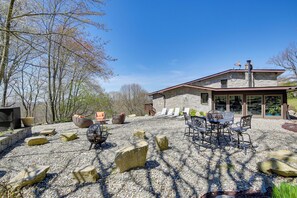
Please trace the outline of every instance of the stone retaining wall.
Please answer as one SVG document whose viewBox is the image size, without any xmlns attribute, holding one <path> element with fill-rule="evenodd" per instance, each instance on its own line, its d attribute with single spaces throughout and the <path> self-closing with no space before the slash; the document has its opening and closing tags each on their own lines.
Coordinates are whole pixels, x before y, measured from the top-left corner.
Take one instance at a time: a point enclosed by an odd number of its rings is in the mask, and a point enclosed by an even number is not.
<svg viewBox="0 0 297 198">
<path fill-rule="evenodd" d="M 1 136 L 0 139 L 0 152 L 1 152 L 5 149 L 13 145 L 17 142 L 26 138 L 27 137 L 32 135 L 32 132 L 31 127 L 26 127 L 28 128 L 16 129 L 11 133 L 9 134 L 5 134 L 5 136 Z"/>
</svg>

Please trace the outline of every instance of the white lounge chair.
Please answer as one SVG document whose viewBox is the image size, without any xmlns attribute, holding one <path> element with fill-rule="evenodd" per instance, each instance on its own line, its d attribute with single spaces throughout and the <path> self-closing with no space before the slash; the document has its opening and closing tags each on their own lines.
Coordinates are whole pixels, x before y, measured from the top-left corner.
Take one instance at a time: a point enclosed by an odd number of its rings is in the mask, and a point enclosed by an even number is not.
<svg viewBox="0 0 297 198">
<path fill-rule="evenodd" d="M 182 111 L 188 114 L 186 115 L 189 115 L 190 109 L 191 108 L 184 108 L 184 111 Z"/>
<path fill-rule="evenodd" d="M 173 115 L 169 116 L 170 117 L 178 117 L 180 112 L 180 108 L 175 108 Z"/>
<path fill-rule="evenodd" d="M 170 108 L 167 113 L 166 116 L 167 117 L 171 117 L 172 116 L 174 112 L 174 108 Z"/>
<path fill-rule="evenodd" d="M 161 116 L 165 116 L 167 112 L 167 108 L 163 108 L 161 112 L 158 112 L 154 115 L 158 117 Z"/>
<path fill-rule="evenodd" d="M 184 108 L 183 112 L 184 112 L 188 115 L 189 115 L 190 109 L 191 108 Z M 177 118 L 182 119 L 184 118 L 184 115 L 180 115 L 182 116 L 178 116 Z"/>
</svg>

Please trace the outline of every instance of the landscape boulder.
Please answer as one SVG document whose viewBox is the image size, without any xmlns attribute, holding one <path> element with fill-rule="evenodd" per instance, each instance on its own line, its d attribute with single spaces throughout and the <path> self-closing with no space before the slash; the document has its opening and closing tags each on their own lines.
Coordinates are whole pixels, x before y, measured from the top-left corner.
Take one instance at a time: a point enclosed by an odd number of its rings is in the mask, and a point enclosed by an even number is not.
<svg viewBox="0 0 297 198">
<path fill-rule="evenodd" d="M 286 162 L 290 162 L 297 163 L 297 154 L 291 151 L 287 150 L 279 150 L 277 151 L 273 151 L 268 154 L 269 159 L 270 158 L 273 158 L 285 161 Z"/>
<path fill-rule="evenodd" d="M 145 132 L 144 130 L 135 130 L 133 134 L 133 136 L 141 139 L 146 139 Z"/>
<path fill-rule="evenodd" d="M 8 185 L 10 185 L 11 186 L 13 190 L 19 189 L 25 186 L 34 184 L 42 181 L 46 176 L 47 171 L 49 170 L 50 166 L 35 166 L 24 169 L 20 172 L 13 178 L 9 181 Z"/>
<path fill-rule="evenodd" d="M 126 115 L 124 114 L 126 113 L 120 113 L 122 114 L 113 115 L 112 118 L 112 124 L 124 124 Z"/>
<path fill-rule="evenodd" d="M 146 141 L 142 141 L 135 144 L 121 149 L 116 152 L 115 161 L 117 167 L 121 173 L 125 171 L 129 170 L 133 168 L 140 167 L 144 167 L 146 162 L 146 158 L 148 149 L 148 144 Z"/>
<path fill-rule="evenodd" d="M 55 129 L 45 129 L 41 131 L 40 130 L 40 135 L 48 136 L 52 136 L 56 134 L 56 133 Z"/>
<path fill-rule="evenodd" d="M 90 119 L 83 117 L 85 116 L 79 115 L 73 115 L 72 118 L 73 123 L 78 127 L 81 128 L 87 128 L 93 124 L 93 121 Z"/>
<path fill-rule="evenodd" d="M 157 135 L 155 138 L 156 146 L 157 144 L 157 149 L 161 151 L 169 149 L 168 148 L 168 138 L 164 135 Z"/>
<path fill-rule="evenodd" d="M 271 159 L 261 162 L 258 163 L 258 169 L 262 172 L 268 174 L 274 173 L 281 176 L 288 177 L 293 177 L 297 176 L 297 169 L 277 159 L 271 158 L 273 159 Z"/>
<path fill-rule="evenodd" d="M 99 178 L 99 176 L 96 170 L 95 166 L 83 166 L 75 169 L 72 173 L 74 179 L 79 183 L 87 183 L 85 182 L 95 183 Z"/>
<path fill-rule="evenodd" d="M 32 146 L 45 144 L 49 142 L 48 141 L 47 138 L 46 138 L 42 136 L 36 136 L 34 137 L 30 137 L 25 139 L 25 143 L 26 142 L 28 146 Z"/>
<path fill-rule="evenodd" d="M 65 142 L 74 140 L 78 138 L 76 133 L 72 132 L 68 132 L 70 133 L 62 133 L 60 137 L 61 137 L 61 140 Z"/>
</svg>

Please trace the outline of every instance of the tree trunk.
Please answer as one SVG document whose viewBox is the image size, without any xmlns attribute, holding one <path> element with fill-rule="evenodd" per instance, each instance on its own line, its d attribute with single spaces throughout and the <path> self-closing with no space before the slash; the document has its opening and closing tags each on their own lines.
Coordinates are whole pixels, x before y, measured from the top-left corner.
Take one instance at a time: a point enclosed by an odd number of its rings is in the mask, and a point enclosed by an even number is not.
<svg viewBox="0 0 297 198">
<path fill-rule="evenodd" d="M 11 0 L 10 3 L 8 12 L 6 22 L 4 36 L 4 44 L 2 53 L 1 57 L 0 68 L 0 84 L 1 84 L 4 78 L 5 70 L 8 64 L 8 60 L 10 40 L 10 30 L 12 18 L 12 14 L 15 1 L 16 0 Z M 3 103 L 2 104 L 3 106 Z"/>
</svg>

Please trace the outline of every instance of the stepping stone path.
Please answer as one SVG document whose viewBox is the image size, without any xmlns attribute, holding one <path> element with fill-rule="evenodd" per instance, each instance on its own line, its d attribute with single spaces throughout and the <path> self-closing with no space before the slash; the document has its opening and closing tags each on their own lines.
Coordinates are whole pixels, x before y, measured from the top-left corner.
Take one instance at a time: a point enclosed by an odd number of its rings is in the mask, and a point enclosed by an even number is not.
<svg viewBox="0 0 297 198">
<path fill-rule="evenodd" d="M 33 166 L 35 167 L 30 167 L 21 171 L 13 178 L 9 181 L 8 185 L 10 185 L 14 191 L 28 185 L 31 185 L 42 181 L 46 176 L 47 171 L 49 170 L 50 166 Z"/>
<path fill-rule="evenodd" d="M 72 173 L 74 179 L 79 183 L 83 183 L 88 182 L 95 183 L 99 178 L 99 176 L 96 170 L 95 166 L 81 166 L 83 167 L 76 168 Z"/>
<path fill-rule="evenodd" d="M 55 129 L 45 129 L 41 131 L 40 134 L 40 135 L 51 136 L 55 135 L 56 133 Z"/>
<path fill-rule="evenodd" d="M 121 173 L 133 168 L 140 167 L 144 167 L 146 162 L 146 157 L 148 149 L 148 144 L 146 141 L 142 141 L 140 142 L 139 142 L 134 145 L 126 147 L 121 149 L 116 152 L 115 162 L 117 167 Z"/>
<path fill-rule="evenodd" d="M 32 146 L 45 144 L 49 142 L 48 141 L 47 138 L 46 138 L 42 136 L 36 136 L 34 137 L 30 137 L 25 139 L 25 143 L 26 142 L 28 146 Z"/>
<path fill-rule="evenodd" d="M 65 142 L 74 140 L 78 138 L 76 133 L 70 132 L 68 133 L 62 133 L 60 137 L 61 137 L 61 140 Z"/>
<path fill-rule="evenodd" d="M 146 139 L 145 132 L 144 130 L 135 130 L 133 134 L 133 136 L 141 139 Z"/>
<path fill-rule="evenodd" d="M 157 144 L 157 149 L 161 151 L 169 149 L 168 148 L 168 138 L 164 135 L 157 135 L 155 138 L 156 146 Z"/>
</svg>

